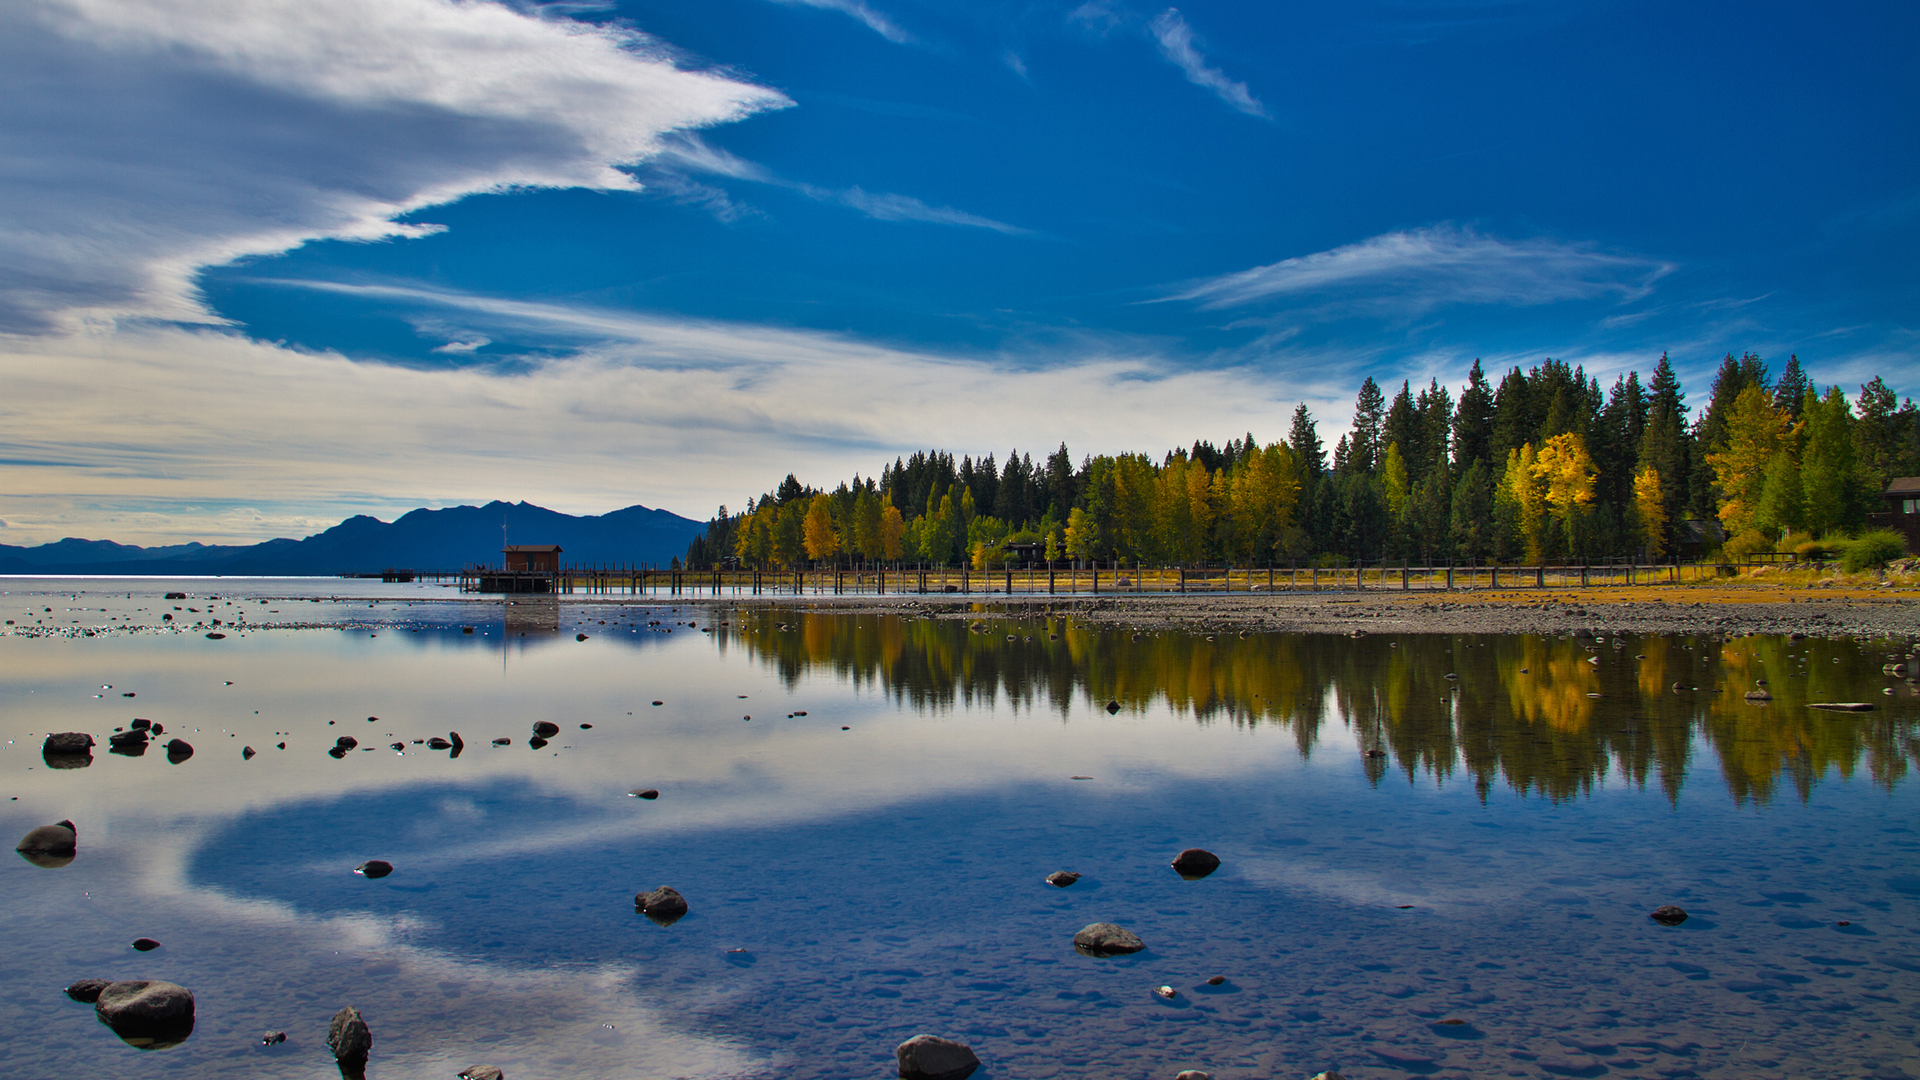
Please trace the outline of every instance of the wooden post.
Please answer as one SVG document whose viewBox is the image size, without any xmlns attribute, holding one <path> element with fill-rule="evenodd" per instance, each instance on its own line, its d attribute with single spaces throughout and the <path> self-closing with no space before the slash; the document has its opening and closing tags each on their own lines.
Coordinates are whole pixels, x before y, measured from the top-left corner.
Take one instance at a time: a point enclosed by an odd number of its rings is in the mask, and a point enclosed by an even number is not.
<svg viewBox="0 0 1920 1080">
<path fill-rule="evenodd" d="M 1403 558 L 1402 577 L 1402 584 L 1403 592 L 1410 590 L 1408 561 Z"/>
<path fill-rule="evenodd" d="M 1183 594 L 1187 591 L 1187 575 L 1184 563 L 1179 570 L 1179 578 L 1178 591 Z"/>
<path fill-rule="evenodd" d="M 1097 562 L 1093 565 L 1092 574 L 1092 593 L 1098 595 L 1098 566 Z"/>
<path fill-rule="evenodd" d="M 1056 590 L 1056 586 L 1055 571 L 1050 561 L 1048 567 L 1048 593 L 1050 596 L 1055 594 Z"/>
</svg>

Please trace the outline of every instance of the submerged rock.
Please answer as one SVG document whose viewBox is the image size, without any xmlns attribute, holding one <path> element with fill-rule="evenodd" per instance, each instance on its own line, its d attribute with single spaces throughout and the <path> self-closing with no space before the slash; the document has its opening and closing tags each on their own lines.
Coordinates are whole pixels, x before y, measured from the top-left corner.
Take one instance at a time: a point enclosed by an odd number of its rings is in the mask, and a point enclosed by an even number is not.
<svg viewBox="0 0 1920 1080">
<path fill-rule="evenodd" d="M 128 1044 L 144 1049 L 166 1048 L 182 1042 L 192 1033 L 196 1014 L 193 993 L 168 981 L 114 981 L 101 988 L 95 1001 L 96 1016 Z"/>
<path fill-rule="evenodd" d="M 636 910 L 657 924 L 668 927 L 686 915 L 689 909 L 685 898 L 676 890 L 669 886 L 662 886 L 650 892 L 636 894 L 634 901 Z"/>
<path fill-rule="evenodd" d="M 16 851 L 28 861 L 43 868 L 60 868 L 72 862 L 77 852 L 77 830 L 71 821 L 64 820 L 56 824 L 37 827 L 29 831 L 16 846 Z"/>
<path fill-rule="evenodd" d="M 1059 888 L 1065 888 L 1072 885 L 1082 877 L 1080 873 L 1065 871 L 1057 871 L 1044 878 L 1046 883 Z"/>
<path fill-rule="evenodd" d="M 1649 914 L 1649 918 L 1656 922 L 1666 926 L 1677 926 L 1685 922 L 1689 916 L 1682 908 L 1674 905 L 1663 905 Z"/>
<path fill-rule="evenodd" d="M 1186 880 L 1198 880 L 1204 878 L 1214 872 L 1220 866 L 1220 859 L 1214 854 L 1204 849 L 1194 848 L 1182 851 L 1169 865 Z"/>
<path fill-rule="evenodd" d="M 80 979 L 64 989 L 64 993 L 73 1001 L 92 1004 L 96 1002 L 103 990 L 111 984 L 110 980 L 94 978 Z"/>
<path fill-rule="evenodd" d="M 1146 948 L 1143 940 L 1131 932 L 1111 923 L 1095 923 L 1087 926 L 1075 934 L 1073 941 L 1076 951 L 1092 957 L 1102 957 L 1135 953 Z"/>
<path fill-rule="evenodd" d="M 348 1006 L 340 1010 L 331 1020 L 327 1037 L 327 1045 L 339 1063 L 351 1065 L 365 1064 L 370 1052 L 373 1040 L 370 1029 L 356 1007 Z"/>
<path fill-rule="evenodd" d="M 899 1076 L 904 1080 L 963 1080 L 977 1070 L 981 1063 L 971 1048 L 960 1042 L 922 1033 L 902 1043 L 896 1049 Z"/>
</svg>

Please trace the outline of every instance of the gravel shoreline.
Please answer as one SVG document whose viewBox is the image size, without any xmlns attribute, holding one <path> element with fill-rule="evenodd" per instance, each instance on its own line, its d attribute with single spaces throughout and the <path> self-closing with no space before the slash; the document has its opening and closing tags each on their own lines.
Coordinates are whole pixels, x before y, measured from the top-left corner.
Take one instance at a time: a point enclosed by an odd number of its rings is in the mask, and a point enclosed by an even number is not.
<svg viewBox="0 0 1920 1080">
<path fill-rule="evenodd" d="M 1791 599 L 1726 599 L 1723 590 L 1693 592 L 1683 587 L 1652 596 L 1596 596 L 1589 591 L 1532 593 L 1518 591 L 1370 596 L 1352 593 L 1179 596 L 1035 596 L 763 597 L 728 600 L 681 599 L 680 606 L 732 611 L 759 607 L 845 614 L 909 614 L 945 619 L 1070 617 L 1077 622 L 1154 630 L 1204 632 L 1560 634 L 1597 631 L 1648 634 L 1803 634 L 1814 637 L 1894 637 L 1920 640 L 1920 595 L 1904 591 L 1898 595 Z"/>
</svg>

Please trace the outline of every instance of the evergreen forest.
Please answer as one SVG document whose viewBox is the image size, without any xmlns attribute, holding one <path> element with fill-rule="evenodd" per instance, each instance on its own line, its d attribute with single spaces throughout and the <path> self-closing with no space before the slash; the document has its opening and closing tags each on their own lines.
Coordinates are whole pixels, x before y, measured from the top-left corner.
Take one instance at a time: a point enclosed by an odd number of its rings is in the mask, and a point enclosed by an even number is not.
<svg viewBox="0 0 1920 1080">
<path fill-rule="evenodd" d="M 1168 451 L 1073 457 L 1064 444 L 1039 459 L 1014 450 L 1002 460 L 926 450 L 824 489 L 791 476 L 735 514 L 723 506 L 688 549 L 687 567 L 924 564 L 988 568 L 1039 563 L 1259 566 L 1405 559 L 1417 563 L 1662 561 L 1717 549 L 1749 553 L 1842 539 L 1867 528 L 1889 478 L 1920 475 L 1920 412 L 1876 377 L 1850 398 L 1839 386 L 1818 387 L 1791 356 L 1776 377 L 1760 356 L 1727 354 L 1697 415 L 1665 354 L 1644 384 L 1636 370 L 1605 389 L 1579 367 L 1548 359 L 1526 371 L 1515 366 L 1493 383 L 1475 360 L 1458 399 L 1435 379 L 1418 391 L 1405 382 L 1391 398 L 1370 376 L 1359 387 L 1349 432 L 1328 451 L 1306 404 L 1295 408 L 1285 440 L 1261 444 L 1252 434 Z"/>
</svg>

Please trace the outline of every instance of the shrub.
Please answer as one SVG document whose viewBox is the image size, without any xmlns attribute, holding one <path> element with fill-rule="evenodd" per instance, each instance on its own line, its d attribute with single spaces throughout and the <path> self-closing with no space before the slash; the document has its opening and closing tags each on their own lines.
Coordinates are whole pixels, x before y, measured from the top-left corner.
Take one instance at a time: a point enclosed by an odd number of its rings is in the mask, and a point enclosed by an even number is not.
<svg viewBox="0 0 1920 1080">
<path fill-rule="evenodd" d="M 1842 560 L 1843 569 L 1849 572 L 1858 572 L 1866 569 L 1883 567 L 1889 562 L 1903 555 L 1905 551 L 1905 541 L 1901 534 L 1888 530 L 1876 530 L 1865 533 L 1846 544 Z"/>
<path fill-rule="evenodd" d="M 1804 562 L 1821 562 L 1832 561 L 1843 552 L 1848 542 L 1841 538 L 1828 538 L 1817 540 L 1804 540 L 1793 547 L 1797 560 Z"/>
<path fill-rule="evenodd" d="M 1753 554 L 1774 551 L 1775 547 L 1774 541 L 1764 534 L 1756 530 L 1749 530 L 1738 534 L 1726 541 L 1722 549 L 1722 559 L 1735 563 L 1748 561 Z"/>
</svg>

